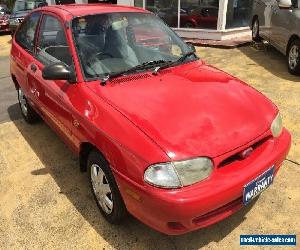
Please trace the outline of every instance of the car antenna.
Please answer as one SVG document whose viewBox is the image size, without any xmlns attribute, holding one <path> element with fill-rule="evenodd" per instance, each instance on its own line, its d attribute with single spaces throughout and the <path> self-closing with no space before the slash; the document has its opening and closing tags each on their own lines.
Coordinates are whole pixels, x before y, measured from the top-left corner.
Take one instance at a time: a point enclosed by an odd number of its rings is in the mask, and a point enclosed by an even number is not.
<svg viewBox="0 0 300 250">
<path fill-rule="evenodd" d="M 157 66 L 159 67 L 157 67 L 154 69 L 152 74 L 154 75 L 158 75 L 158 71 L 159 71 L 161 67 Z"/>
</svg>

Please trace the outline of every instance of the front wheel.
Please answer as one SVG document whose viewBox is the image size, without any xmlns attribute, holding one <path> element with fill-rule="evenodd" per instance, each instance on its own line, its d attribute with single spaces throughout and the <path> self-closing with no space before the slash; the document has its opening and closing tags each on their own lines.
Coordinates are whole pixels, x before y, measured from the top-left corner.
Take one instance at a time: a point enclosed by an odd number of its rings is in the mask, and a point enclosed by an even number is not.
<svg viewBox="0 0 300 250">
<path fill-rule="evenodd" d="M 22 115 L 26 122 L 30 124 L 37 122 L 39 120 L 39 116 L 38 115 L 33 109 L 28 102 L 26 96 L 20 86 L 17 90 L 18 94 L 18 100 Z"/>
<path fill-rule="evenodd" d="M 255 18 L 254 19 L 252 25 L 252 40 L 258 42 L 261 40 L 259 33 L 259 21 L 257 17 Z"/>
<path fill-rule="evenodd" d="M 195 28 L 195 25 L 191 22 L 186 22 L 184 25 L 185 28 Z"/>
<path fill-rule="evenodd" d="M 100 153 L 96 151 L 92 151 L 88 158 L 88 171 L 90 179 L 91 187 L 94 197 L 101 212 L 104 218 L 109 222 L 113 224 L 120 224 L 122 220 L 126 217 L 127 211 L 115 180 L 112 172 L 107 162 Z"/>
<path fill-rule="evenodd" d="M 290 44 L 287 55 L 288 65 L 289 72 L 295 75 L 299 75 L 300 73 L 300 39 L 296 39 Z"/>
</svg>

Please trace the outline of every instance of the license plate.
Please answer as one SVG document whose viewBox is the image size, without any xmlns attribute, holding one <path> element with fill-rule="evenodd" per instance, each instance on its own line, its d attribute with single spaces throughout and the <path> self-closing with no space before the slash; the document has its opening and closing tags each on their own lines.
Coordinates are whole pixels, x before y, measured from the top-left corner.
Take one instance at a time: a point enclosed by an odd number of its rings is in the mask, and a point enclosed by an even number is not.
<svg viewBox="0 0 300 250">
<path fill-rule="evenodd" d="M 265 190 L 272 184 L 274 175 L 274 166 L 271 167 L 271 168 L 266 171 L 261 175 L 244 186 L 243 198 L 243 202 L 245 206 L 246 205 L 249 203 L 257 196 L 262 192 Z"/>
</svg>

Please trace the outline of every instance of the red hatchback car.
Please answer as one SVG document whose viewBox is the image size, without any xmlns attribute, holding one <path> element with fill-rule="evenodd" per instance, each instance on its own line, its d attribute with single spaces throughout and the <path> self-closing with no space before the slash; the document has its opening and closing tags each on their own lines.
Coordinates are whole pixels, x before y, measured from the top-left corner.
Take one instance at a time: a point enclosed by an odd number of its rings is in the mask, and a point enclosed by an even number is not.
<svg viewBox="0 0 300 250">
<path fill-rule="evenodd" d="M 205 63 L 195 55 L 194 47 L 185 43 L 155 15 L 142 9 L 109 5 L 69 5 L 44 7 L 33 11 L 19 27 L 13 40 L 11 54 L 11 75 L 17 90 L 21 111 L 26 121 L 32 123 L 40 117 L 53 128 L 79 157 L 81 170 L 87 171 L 95 199 L 104 217 L 111 223 L 119 223 L 126 215 L 127 211 L 152 228 L 167 234 L 180 234 L 207 226 L 223 219 L 249 203 L 271 184 L 289 150 L 291 141 L 289 132 L 283 128 L 278 110 L 275 105 L 260 93 L 241 81 Z M 157 43 L 152 40 L 158 35 L 169 42 Z"/>
</svg>

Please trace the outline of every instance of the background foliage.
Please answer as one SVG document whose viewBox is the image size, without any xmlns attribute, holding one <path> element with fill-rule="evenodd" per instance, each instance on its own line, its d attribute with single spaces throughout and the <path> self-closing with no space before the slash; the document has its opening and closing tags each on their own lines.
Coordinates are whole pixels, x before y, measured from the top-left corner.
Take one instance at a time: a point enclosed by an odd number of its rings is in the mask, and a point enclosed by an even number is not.
<svg viewBox="0 0 300 250">
<path fill-rule="evenodd" d="M 0 4 L 6 4 L 9 9 L 12 10 L 15 0 L 0 0 Z"/>
</svg>

